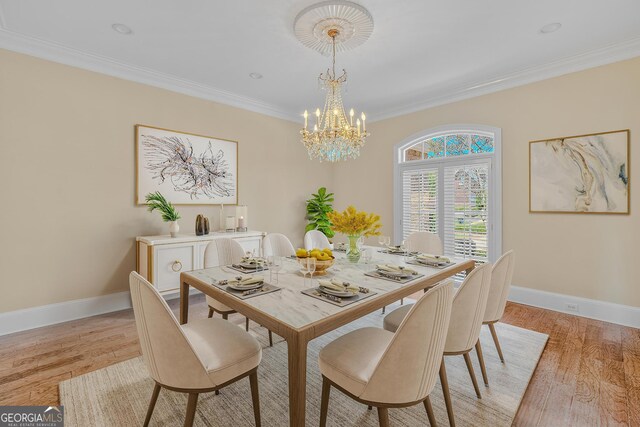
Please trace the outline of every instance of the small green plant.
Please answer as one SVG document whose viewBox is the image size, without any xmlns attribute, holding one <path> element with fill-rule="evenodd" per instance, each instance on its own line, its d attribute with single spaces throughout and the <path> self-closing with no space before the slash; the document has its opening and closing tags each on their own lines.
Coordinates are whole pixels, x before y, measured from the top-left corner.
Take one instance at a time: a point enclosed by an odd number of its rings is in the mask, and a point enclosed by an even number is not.
<svg viewBox="0 0 640 427">
<path fill-rule="evenodd" d="M 163 221 L 168 222 L 176 221 L 181 218 L 179 214 L 173 205 L 165 199 L 165 197 L 159 192 L 151 193 L 147 194 L 145 198 L 149 211 L 152 212 L 157 209 L 161 214 Z"/>
<path fill-rule="evenodd" d="M 334 200 L 334 193 L 328 193 L 325 187 L 319 188 L 317 193 L 312 194 L 312 198 L 307 201 L 307 218 L 309 222 L 306 227 L 305 232 L 312 230 L 318 230 L 327 236 L 327 238 L 332 238 L 335 234 L 331 228 L 332 224 L 327 215 L 328 213 L 333 211 L 332 203 Z"/>
</svg>

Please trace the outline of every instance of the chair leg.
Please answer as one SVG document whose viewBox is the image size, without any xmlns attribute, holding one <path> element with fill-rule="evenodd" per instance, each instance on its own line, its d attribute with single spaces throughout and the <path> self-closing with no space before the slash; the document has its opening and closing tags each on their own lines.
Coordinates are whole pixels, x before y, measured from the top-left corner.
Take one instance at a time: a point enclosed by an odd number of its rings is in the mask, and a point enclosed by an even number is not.
<svg viewBox="0 0 640 427">
<path fill-rule="evenodd" d="M 500 359 L 502 363 L 504 363 L 504 359 L 503 355 L 498 338 L 495 328 L 493 323 L 489 323 L 488 325 L 492 336 Z"/>
<path fill-rule="evenodd" d="M 222 317 L 224 320 L 228 320 L 228 313 L 224 313 L 223 312 Z"/>
<path fill-rule="evenodd" d="M 260 407 L 259 398 L 258 381 L 257 372 L 253 372 L 249 377 L 252 397 L 254 414 L 255 423 L 256 427 L 260 427 L 261 425 Z"/>
<path fill-rule="evenodd" d="M 245 328 L 246 332 L 250 331 L 249 330 L 249 319 L 250 318 L 246 317 Z"/>
<path fill-rule="evenodd" d="M 484 361 L 480 340 L 478 340 L 475 347 L 478 359 L 481 369 L 483 380 L 485 384 L 485 386 L 489 386 L 488 378 Z"/>
<path fill-rule="evenodd" d="M 466 352 L 463 356 L 473 384 L 477 396 L 480 400 L 482 398 L 478 384 L 476 378 L 469 353 L 470 352 Z"/>
<path fill-rule="evenodd" d="M 431 427 L 436 427 L 437 425 L 430 399 L 428 395 L 427 398 L 423 401 L 428 417 Z"/>
<path fill-rule="evenodd" d="M 268 330 L 269 340 L 269 346 L 272 347 L 273 345 L 272 331 L 270 330 Z"/>
<path fill-rule="evenodd" d="M 386 308 L 386 307 L 385 305 L 382 309 L 382 314 L 385 314 Z"/>
<path fill-rule="evenodd" d="M 370 405 L 368 405 L 367 409 L 370 410 L 372 410 L 374 408 Z"/>
<path fill-rule="evenodd" d="M 209 307 L 208 318 L 212 318 L 214 313 L 214 309 L 211 307 Z"/>
<path fill-rule="evenodd" d="M 402 306 L 404 303 L 404 298 L 401 298 L 400 303 Z"/>
<path fill-rule="evenodd" d="M 447 377 L 444 357 L 443 357 L 440 368 L 439 374 L 445 402 L 446 407 L 450 426 L 455 427 L 455 422 L 453 410 L 452 406 Z"/>
<path fill-rule="evenodd" d="M 153 391 L 149 405 L 147 414 L 144 422 L 143 427 L 147 427 L 148 426 L 158 398 L 161 388 L 161 386 L 157 383 L 156 383 Z"/>
<path fill-rule="evenodd" d="M 329 400 L 331 387 L 329 380 L 323 376 L 322 392 L 321 397 L 321 406 L 320 423 L 320 427 L 326 427 Z"/>
<path fill-rule="evenodd" d="M 380 427 L 389 427 L 389 421 L 388 408 L 384 407 L 379 407 L 377 408 L 378 412 L 379 422 Z"/>
<path fill-rule="evenodd" d="M 219 390 L 215 390 L 215 395 L 219 395 L 220 393 L 220 391 Z"/>
<path fill-rule="evenodd" d="M 184 423 L 184 427 L 192 427 L 194 422 L 197 404 L 199 393 L 189 393 L 186 416 Z"/>
</svg>

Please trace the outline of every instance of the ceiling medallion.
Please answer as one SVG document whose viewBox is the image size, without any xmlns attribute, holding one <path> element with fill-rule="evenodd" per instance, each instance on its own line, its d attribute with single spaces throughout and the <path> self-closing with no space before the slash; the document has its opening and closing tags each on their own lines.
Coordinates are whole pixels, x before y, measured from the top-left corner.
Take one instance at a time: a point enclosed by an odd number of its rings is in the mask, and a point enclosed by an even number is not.
<svg viewBox="0 0 640 427">
<path fill-rule="evenodd" d="M 354 120 L 355 112 L 353 108 L 346 114 L 342 99 L 342 86 L 347 80 L 347 74 L 344 69 L 339 77 L 336 73 L 335 66 L 336 52 L 348 50 L 365 42 L 373 30 L 373 21 L 368 11 L 359 5 L 344 1 L 329 1 L 308 7 L 297 15 L 294 25 L 296 36 L 306 46 L 325 54 L 329 52 L 332 56 L 332 67 L 319 76 L 319 84 L 327 91 L 323 110 L 316 109 L 313 130 L 309 130 L 309 112 L 304 110 L 304 128 L 300 131 L 303 145 L 307 148 L 310 158 L 333 162 L 358 157 L 368 135 L 366 128 L 366 117 L 364 113 Z"/>
</svg>

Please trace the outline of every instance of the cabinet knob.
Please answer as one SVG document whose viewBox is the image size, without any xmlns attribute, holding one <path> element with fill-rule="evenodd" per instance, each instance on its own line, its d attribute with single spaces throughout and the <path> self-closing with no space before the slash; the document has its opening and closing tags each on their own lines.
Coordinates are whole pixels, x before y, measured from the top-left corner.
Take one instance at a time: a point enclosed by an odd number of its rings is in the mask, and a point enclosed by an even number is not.
<svg viewBox="0 0 640 427">
<path fill-rule="evenodd" d="M 181 262 L 178 260 L 177 260 L 173 262 L 172 267 L 171 267 L 174 272 L 178 272 L 182 270 L 183 266 Z"/>
</svg>

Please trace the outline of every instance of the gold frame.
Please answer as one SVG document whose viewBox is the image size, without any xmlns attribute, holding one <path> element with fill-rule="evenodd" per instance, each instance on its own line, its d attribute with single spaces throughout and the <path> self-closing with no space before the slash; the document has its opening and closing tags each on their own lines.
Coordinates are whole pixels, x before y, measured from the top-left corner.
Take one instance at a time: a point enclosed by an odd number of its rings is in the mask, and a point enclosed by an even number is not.
<svg viewBox="0 0 640 427">
<path fill-rule="evenodd" d="M 235 143 L 236 145 L 236 175 L 235 179 L 236 195 L 236 203 L 224 204 L 230 206 L 237 206 L 239 201 L 239 141 L 199 134 L 164 128 L 142 124 L 136 124 L 134 127 L 134 144 L 135 180 L 134 203 L 137 206 L 146 206 L 146 203 L 139 203 L 139 177 L 138 160 L 139 153 L 138 147 L 139 143 L 138 138 L 138 131 L 139 127 L 144 127 L 164 131 L 172 132 L 181 134 L 213 139 Z M 218 206 L 222 203 L 172 203 L 177 206 Z"/>
<path fill-rule="evenodd" d="M 583 214 L 606 215 L 630 215 L 631 211 L 631 201 L 630 197 L 631 187 L 631 180 L 630 133 L 630 129 L 621 129 L 619 130 L 578 135 L 543 139 L 531 141 L 529 141 L 529 213 L 540 213 L 563 214 Z M 531 152 L 532 144 L 557 140 L 585 137 L 617 133 L 621 133 L 626 131 L 627 137 L 627 148 L 626 152 L 627 158 L 627 208 L 626 212 L 596 212 L 574 211 L 549 211 L 531 210 Z"/>
</svg>

